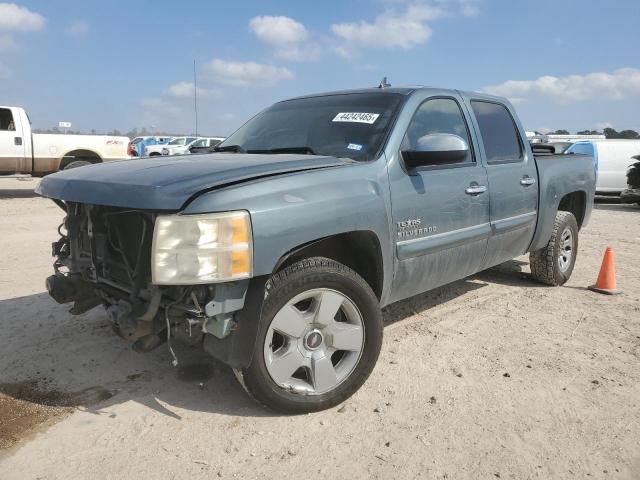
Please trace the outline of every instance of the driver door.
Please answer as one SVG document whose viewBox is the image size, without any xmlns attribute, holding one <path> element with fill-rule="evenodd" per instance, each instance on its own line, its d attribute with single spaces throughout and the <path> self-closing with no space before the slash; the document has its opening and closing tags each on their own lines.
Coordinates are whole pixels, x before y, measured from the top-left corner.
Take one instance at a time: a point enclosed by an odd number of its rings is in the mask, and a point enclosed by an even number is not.
<svg viewBox="0 0 640 480">
<path fill-rule="evenodd" d="M 464 140 L 470 149 L 464 160 L 449 164 L 445 163 L 408 169 L 401 160 L 402 167 L 390 172 L 393 223 L 397 258 L 392 297 L 391 301 L 396 301 L 434 288 L 465 277 L 479 271 L 482 267 L 490 232 L 488 183 L 486 169 L 476 157 L 474 145 L 469 129 L 470 122 L 462 108 L 461 99 L 450 96 L 428 98 L 418 106 L 407 129 L 401 149 L 408 150 L 415 148 L 420 138 L 426 135 L 441 133 L 453 134 Z"/>
</svg>

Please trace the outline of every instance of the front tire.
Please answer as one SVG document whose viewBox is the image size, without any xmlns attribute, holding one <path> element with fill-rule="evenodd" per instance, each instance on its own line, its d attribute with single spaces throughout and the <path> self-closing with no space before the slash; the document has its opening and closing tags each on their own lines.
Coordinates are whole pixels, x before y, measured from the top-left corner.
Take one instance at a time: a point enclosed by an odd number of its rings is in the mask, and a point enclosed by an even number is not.
<svg viewBox="0 0 640 480">
<path fill-rule="evenodd" d="M 575 217 L 571 212 L 563 211 L 558 211 L 555 220 L 551 237 L 545 247 L 530 253 L 530 265 L 532 278 L 547 285 L 557 286 L 562 285 L 568 281 L 572 273 L 578 253 L 578 227 Z"/>
<path fill-rule="evenodd" d="M 377 298 L 367 283 L 353 270 L 335 261 L 320 256 L 300 261 L 273 275 L 267 283 L 267 291 L 251 363 L 248 368 L 234 372 L 247 392 L 257 401 L 274 410 L 285 413 L 297 414 L 327 409 L 339 404 L 355 393 L 364 383 L 374 368 L 381 348 L 383 332 L 382 316 Z"/>
</svg>

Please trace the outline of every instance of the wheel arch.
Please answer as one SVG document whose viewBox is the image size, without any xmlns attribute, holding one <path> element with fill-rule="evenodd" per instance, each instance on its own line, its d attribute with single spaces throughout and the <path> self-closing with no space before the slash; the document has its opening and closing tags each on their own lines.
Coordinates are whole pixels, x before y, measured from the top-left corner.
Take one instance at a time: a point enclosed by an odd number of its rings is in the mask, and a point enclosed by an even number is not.
<svg viewBox="0 0 640 480">
<path fill-rule="evenodd" d="M 321 238 L 295 247 L 283 255 L 276 263 L 272 273 L 275 273 L 300 260 L 312 257 L 326 257 L 343 264 L 358 273 L 369 285 L 378 299 L 381 300 L 383 290 L 384 276 L 382 250 L 378 236 L 371 230 L 360 230 L 337 234 Z"/>
<path fill-rule="evenodd" d="M 66 166 L 75 161 L 86 161 L 94 164 L 97 163 L 102 163 L 103 159 L 98 153 L 90 149 L 76 149 L 68 152 L 62 156 L 60 161 L 59 170 L 63 170 Z"/>
<path fill-rule="evenodd" d="M 573 214 L 576 219 L 579 231 L 581 228 L 585 219 L 586 207 L 586 200 L 587 196 L 584 191 L 574 191 L 563 196 L 558 205 L 558 211 L 567 211 Z"/>
<path fill-rule="evenodd" d="M 538 213 L 539 217 L 535 233 L 532 241 L 527 251 L 534 251 L 544 247 L 551 237 L 555 218 L 559 211 L 564 211 L 572 213 L 576 219 L 579 232 L 584 225 L 586 225 L 591 214 L 592 204 L 587 200 L 590 198 L 588 193 L 583 190 L 575 190 L 565 193 L 556 195 L 552 193 L 545 196 L 547 200 L 541 201 Z"/>
</svg>

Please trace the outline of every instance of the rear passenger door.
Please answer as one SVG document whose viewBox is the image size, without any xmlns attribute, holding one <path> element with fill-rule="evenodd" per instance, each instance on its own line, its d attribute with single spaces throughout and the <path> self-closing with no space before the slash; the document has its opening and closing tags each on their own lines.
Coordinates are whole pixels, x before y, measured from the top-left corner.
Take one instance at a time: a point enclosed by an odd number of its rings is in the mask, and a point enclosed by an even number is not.
<svg viewBox="0 0 640 480">
<path fill-rule="evenodd" d="M 481 151 L 487 170 L 489 190 L 491 235 L 489 238 L 484 268 L 488 268 L 514 258 L 526 252 L 532 239 L 536 227 L 538 199 L 537 171 L 534 158 L 530 149 L 523 144 L 524 132 L 520 130 L 514 119 L 514 115 L 507 106 L 492 99 L 483 99 L 473 98 L 468 100 L 479 136 Z"/>
</svg>

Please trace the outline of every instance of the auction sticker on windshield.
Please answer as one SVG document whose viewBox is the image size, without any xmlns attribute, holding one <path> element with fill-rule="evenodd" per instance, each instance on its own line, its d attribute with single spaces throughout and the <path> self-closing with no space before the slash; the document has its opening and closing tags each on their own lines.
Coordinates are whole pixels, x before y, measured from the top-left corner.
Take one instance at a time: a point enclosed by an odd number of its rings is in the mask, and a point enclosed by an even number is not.
<svg viewBox="0 0 640 480">
<path fill-rule="evenodd" d="M 373 124 L 377 119 L 381 115 L 374 113 L 352 112 L 342 112 L 344 113 L 339 113 L 333 118 L 332 122 L 353 122 L 358 123 Z"/>
</svg>

